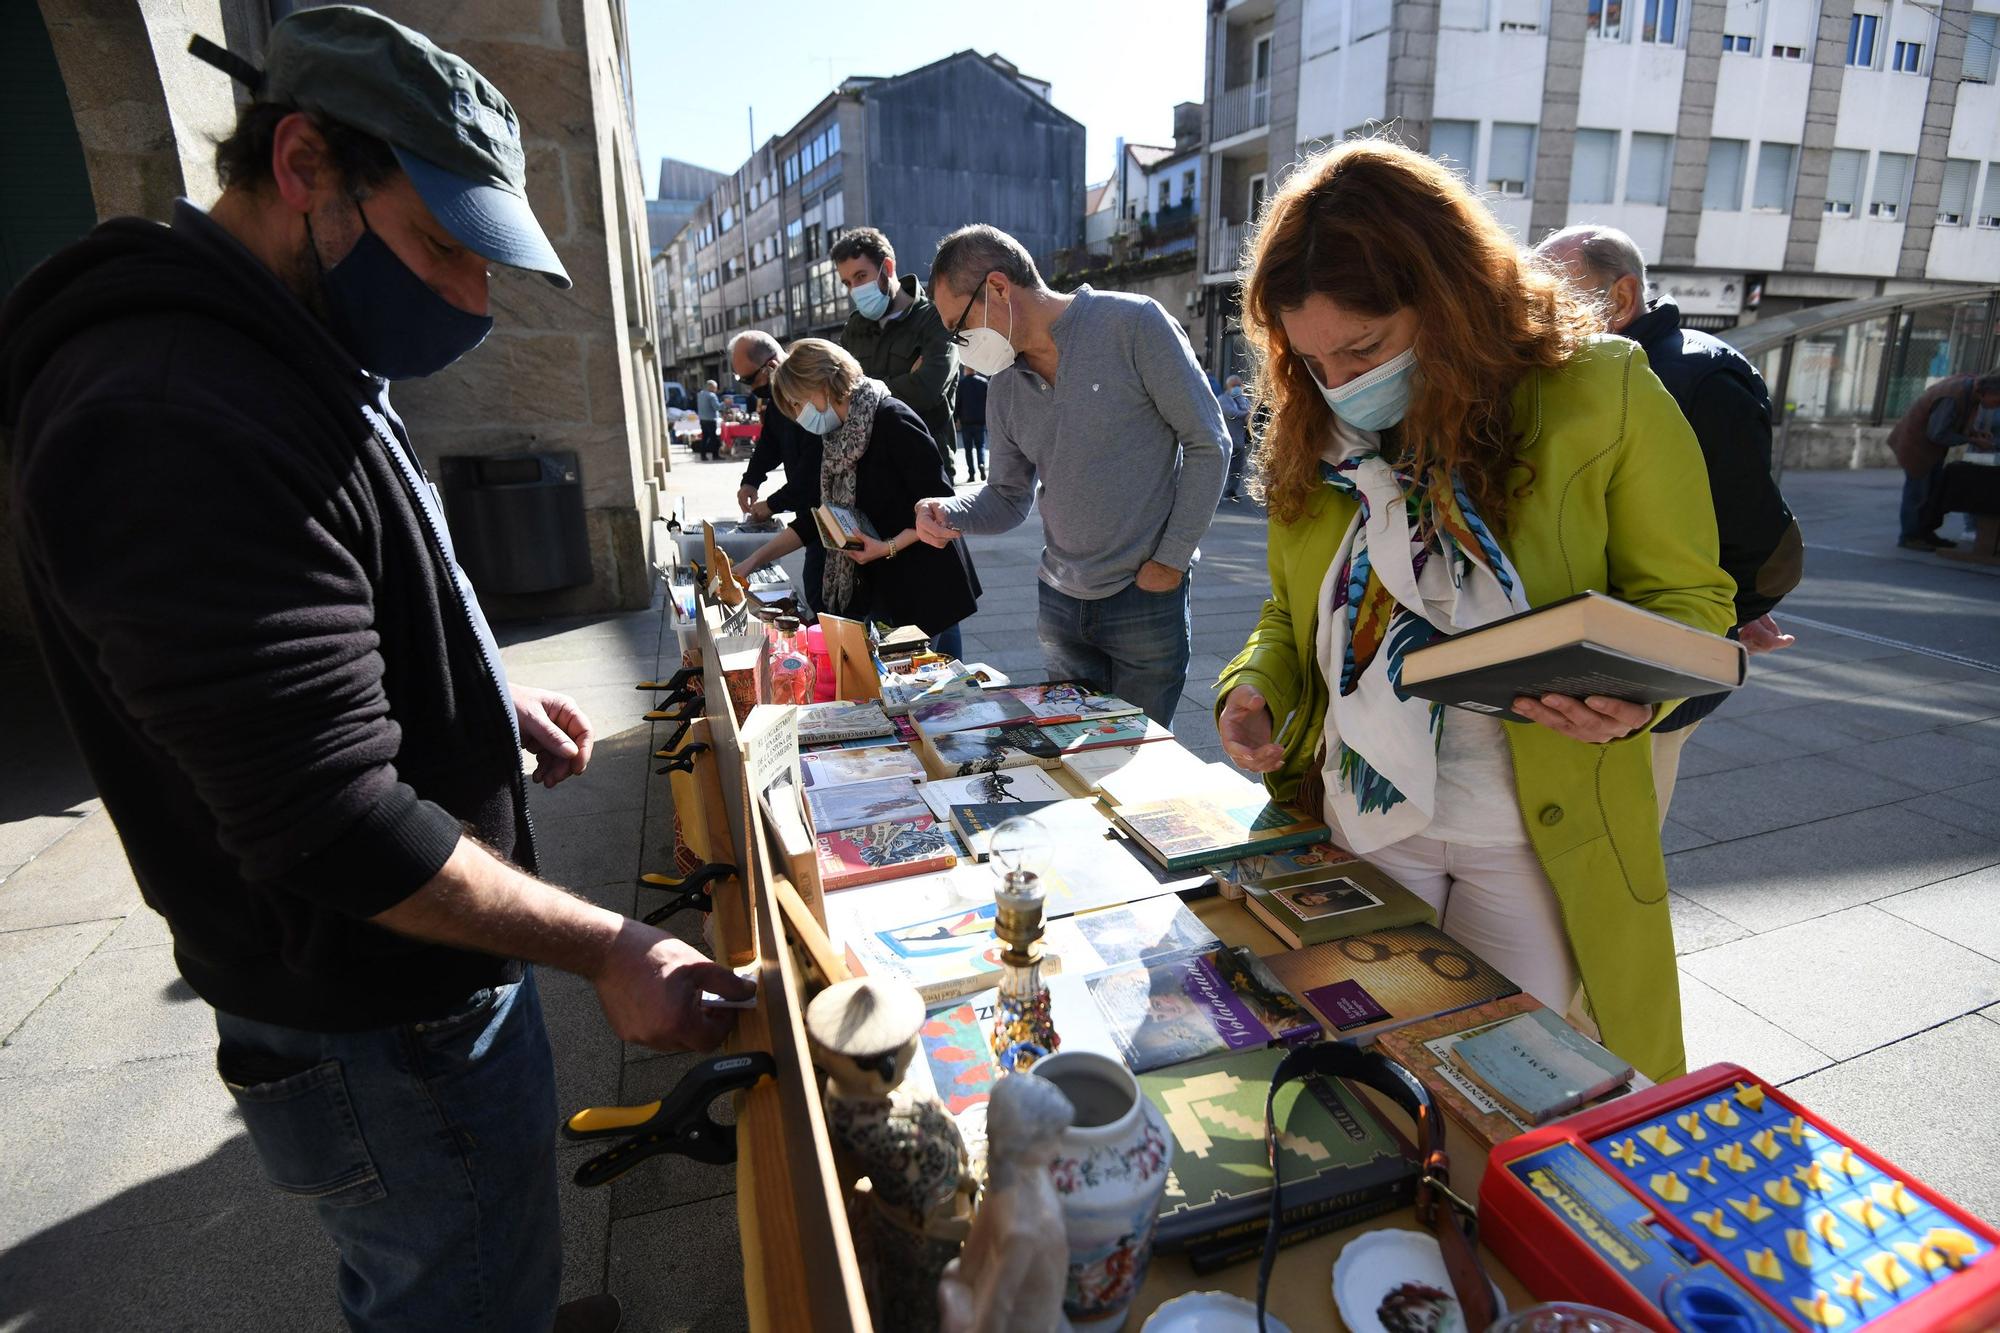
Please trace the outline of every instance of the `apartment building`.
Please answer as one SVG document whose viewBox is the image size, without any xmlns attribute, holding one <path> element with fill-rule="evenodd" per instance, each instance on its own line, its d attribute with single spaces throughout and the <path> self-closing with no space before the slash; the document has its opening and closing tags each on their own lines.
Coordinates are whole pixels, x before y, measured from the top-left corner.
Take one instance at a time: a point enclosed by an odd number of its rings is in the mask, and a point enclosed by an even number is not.
<svg viewBox="0 0 2000 1333">
<path fill-rule="evenodd" d="M 727 378 L 726 341 L 742 328 L 762 328 L 785 342 L 801 336 L 832 336 L 848 316 L 849 306 L 828 252 L 845 229 L 870 224 L 886 233 L 904 271 L 926 276 L 937 242 L 958 225 L 987 221 L 1015 235 L 1045 265 L 1081 241 L 1085 129 L 1049 102 L 1049 87 L 1001 57 L 967 50 L 894 77 L 856 76 L 844 81 L 789 130 L 769 140 L 716 186 L 674 241 L 663 269 L 677 278 L 667 302 L 669 373 L 687 383 Z"/>
<path fill-rule="evenodd" d="M 1361 134 L 1389 134 L 1457 166 L 1509 228 L 1528 241 L 1580 221 L 1610 222 L 1632 234 L 1693 325 L 1721 328 L 1822 302 L 1994 279 L 2000 257 L 2000 0 L 1438 0 L 1225 0 L 1211 5 L 1207 37 L 1209 198 L 1201 261 L 1211 342 L 1234 360 L 1235 270 L 1265 193 L 1312 147 Z"/>
</svg>

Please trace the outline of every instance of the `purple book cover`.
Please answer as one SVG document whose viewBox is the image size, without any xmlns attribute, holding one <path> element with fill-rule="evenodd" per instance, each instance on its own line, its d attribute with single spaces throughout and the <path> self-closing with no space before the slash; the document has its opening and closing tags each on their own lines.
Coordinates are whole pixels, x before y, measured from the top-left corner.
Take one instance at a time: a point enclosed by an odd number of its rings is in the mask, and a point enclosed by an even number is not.
<svg viewBox="0 0 2000 1333">
<path fill-rule="evenodd" d="M 1141 1073 L 1215 1053 L 1270 1045 L 1273 1034 L 1202 955 L 1190 954 L 1147 965 L 1136 964 L 1096 974 L 1086 982 L 1131 1070 Z"/>
</svg>

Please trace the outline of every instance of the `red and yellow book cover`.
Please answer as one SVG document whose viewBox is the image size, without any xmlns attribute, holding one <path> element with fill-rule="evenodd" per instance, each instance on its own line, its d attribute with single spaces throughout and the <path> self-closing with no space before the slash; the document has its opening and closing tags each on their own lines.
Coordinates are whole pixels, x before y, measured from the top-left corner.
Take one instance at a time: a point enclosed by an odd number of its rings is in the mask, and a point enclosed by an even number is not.
<svg viewBox="0 0 2000 1333">
<path fill-rule="evenodd" d="M 822 891 L 832 891 L 887 879 L 951 868 L 957 862 L 958 844 L 947 828 L 930 815 L 875 823 L 815 836 Z"/>
</svg>

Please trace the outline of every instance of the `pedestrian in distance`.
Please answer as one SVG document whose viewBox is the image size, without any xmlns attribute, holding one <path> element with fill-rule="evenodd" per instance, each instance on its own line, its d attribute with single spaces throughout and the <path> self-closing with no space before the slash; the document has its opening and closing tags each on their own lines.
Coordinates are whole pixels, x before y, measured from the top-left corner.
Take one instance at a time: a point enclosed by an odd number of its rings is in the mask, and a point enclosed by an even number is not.
<svg viewBox="0 0 2000 1333">
<path fill-rule="evenodd" d="M 1229 434 L 1231 450 L 1222 500 L 1238 501 L 1243 470 L 1248 458 L 1248 428 L 1252 407 L 1241 376 L 1233 374 L 1226 379 L 1225 389 L 1218 399 Z"/>
<path fill-rule="evenodd" d="M 717 381 L 706 380 L 697 398 L 696 411 L 701 433 L 696 446 L 697 457 L 702 461 L 711 461 L 720 457 L 721 446 L 719 433 L 721 404 Z"/>
<path fill-rule="evenodd" d="M 1604 314 L 1606 328 L 1640 344 L 1650 369 L 1674 398 L 1702 450 L 1718 530 L 1720 563 L 1735 582 L 1736 627 L 1730 631 L 1752 655 L 1783 649 L 1796 641 L 1780 629 L 1770 613 L 1802 577 L 1804 548 L 1801 533 L 1772 476 L 1770 398 L 1760 374 L 1741 354 L 1708 333 L 1681 327 L 1678 305 L 1665 293 L 1649 302 L 1643 254 L 1631 237 L 1614 228 L 1592 224 L 1567 228 L 1544 239 L 1537 252 Z M 1667 817 L 1683 749 L 1699 723 L 1729 698 L 1722 692 L 1686 701 L 1652 728 L 1654 780 L 1662 824 Z"/>
<path fill-rule="evenodd" d="M 936 443 L 946 475 L 955 479 L 953 404 L 957 367 L 956 353 L 932 301 L 915 275 L 900 272 L 889 238 L 873 227 L 861 227 L 845 232 L 829 251 L 838 276 L 849 292 L 852 311 L 837 340 L 860 364 L 865 375 L 882 382 L 890 395 L 916 412 Z"/>
<path fill-rule="evenodd" d="M 956 395 L 954 418 L 966 464 L 966 481 L 986 479 L 986 402 L 988 382 L 986 377 L 961 366 Z"/>
<path fill-rule="evenodd" d="M 2000 409 L 2000 369 L 1984 375 L 1959 375 L 1941 379 L 1921 392 L 1891 430 L 1889 445 L 1905 475 L 1900 508 L 1899 547 L 1927 552 L 1954 548 L 1958 543 L 1940 536 L 1937 529 L 1945 514 L 1958 507 L 1947 494 L 1947 455 L 1952 448 L 1990 442 L 1990 436 L 1980 434 L 1976 422 L 1982 410 Z"/>
<path fill-rule="evenodd" d="M 995 227 L 973 224 L 942 240 L 932 268 L 933 288 L 965 365 L 988 377 L 989 478 L 972 494 L 919 504 L 916 525 L 926 541 L 942 546 L 964 534 L 995 534 L 1016 528 L 1038 505 L 1043 527 L 1037 630 L 1050 680 L 1081 680 L 1125 698 L 1163 725 L 1170 724 L 1185 684 L 1191 652 L 1190 579 L 1222 488 L 1230 440 L 1220 410 L 1179 323 L 1151 298 L 1081 287 L 1068 295 L 1050 290 L 1024 246 Z"/>
<path fill-rule="evenodd" d="M 271 1184 L 313 1210 L 338 1252 L 337 1298 L 352 1329 L 607 1330 L 618 1322 L 611 1296 L 558 1308 L 561 1252 L 556 1083 L 533 964 L 587 977 L 619 1038 L 664 1050 L 715 1047 L 729 1024 L 700 994 L 746 998 L 754 988 L 678 939 L 539 880 L 522 749 L 545 787 L 580 778 L 591 761 L 593 728 L 570 698 L 508 681 L 495 639 L 454 551 L 444 513 L 389 397 L 389 381 L 424 377 L 474 351 L 489 330 L 489 264 L 570 280 L 529 206 L 521 127 L 507 98 L 467 62 L 370 10 L 299 8 L 272 26 L 260 74 L 239 58 L 217 60 L 255 88 L 216 153 L 222 192 L 209 211 L 180 200 L 169 224 L 115 218 L 34 269 L 0 308 L 0 424 L 11 440 L 18 553 L 49 677 L 149 905 L 166 919 L 179 972 L 215 1014 L 218 1070 Z"/>
</svg>

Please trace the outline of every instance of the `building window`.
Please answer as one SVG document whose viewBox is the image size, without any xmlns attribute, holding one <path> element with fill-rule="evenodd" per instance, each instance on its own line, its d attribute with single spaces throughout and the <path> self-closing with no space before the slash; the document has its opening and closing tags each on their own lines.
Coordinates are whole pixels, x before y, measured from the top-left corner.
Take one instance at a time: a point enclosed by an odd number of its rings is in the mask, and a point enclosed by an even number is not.
<svg viewBox="0 0 2000 1333">
<path fill-rule="evenodd" d="M 1502 198 L 1525 198 L 1531 186 L 1535 136 L 1535 125 L 1496 122 L 1492 127 L 1488 158 L 1487 187 Z"/>
<path fill-rule="evenodd" d="M 1704 210 L 1732 212 L 1741 210 L 1747 146 L 1744 140 L 1712 139 L 1710 143 L 1703 203 Z"/>
<path fill-rule="evenodd" d="M 1859 201 L 1867 154 L 1859 150 L 1837 149 L 1831 153 L 1823 211 L 1827 216 L 1844 218 L 1853 216 Z"/>
<path fill-rule="evenodd" d="M 1986 179 L 1977 216 L 1977 226 L 1983 229 L 2000 229 L 2000 162 L 1988 162 L 1986 169 Z"/>
<path fill-rule="evenodd" d="M 1771 58 L 1797 61 L 1804 59 L 1802 47 L 1795 45 L 1773 45 L 1770 49 Z"/>
<path fill-rule="evenodd" d="M 1797 145 L 1766 141 L 1759 146 L 1751 206 L 1754 211 L 1788 212 L 1790 208 Z"/>
<path fill-rule="evenodd" d="M 1587 30 L 1589 34 L 1604 40 L 1623 40 L 1623 0 L 1588 0 L 1587 19 Z"/>
<path fill-rule="evenodd" d="M 1875 61 L 1875 51 L 1880 19 L 1878 15 L 1857 13 L 1850 17 L 1850 33 L 1845 63 L 1850 67 L 1873 68 Z"/>
<path fill-rule="evenodd" d="M 1478 126 L 1476 122 L 1459 120 L 1437 120 L 1432 123 L 1430 138 L 1430 156 L 1449 166 L 1470 183 L 1474 172 Z"/>
<path fill-rule="evenodd" d="M 1158 182 L 1156 202 L 1156 212 L 1164 212 L 1171 206 L 1172 181 L 1164 179 Z"/>
<path fill-rule="evenodd" d="M 1893 47 L 1890 67 L 1894 72 L 1921 73 L 1921 59 L 1923 47 L 1921 43 L 1905 41 L 1896 41 Z"/>
<path fill-rule="evenodd" d="M 1965 82 L 1991 84 L 2000 73 L 2000 33 L 2000 15 L 1988 13 L 1970 15 L 1967 21 L 1967 39 L 1962 65 L 1962 77 Z"/>
<path fill-rule="evenodd" d="M 1572 204 L 1607 204 L 1613 201 L 1619 135 L 1615 130 L 1579 129 L 1575 131 L 1569 197 Z"/>
<path fill-rule="evenodd" d="M 1752 35 L 1738 34 L 1725 34 L 1722 39 L 1722 49 L 1725 54 L 1733 53 L 1749 55 L 1755 55 L 1755 39 Z"/>
<path fill-rule="evenodd" d="M 1247 191 L 1245 220 L 1252 223 L 1258 219 L 1266 195 L 1267 177 L 1266 173 L 1256 173 L 1249 178 Z"/>
<path fill-rule="evenodd" d="M 1959 227 L 1966 226 L 1969 217 L 1973 186 L 1978 164 L 1971 160 L 1949 159 L 1945 164 L 1937 218 L 1937 225 Z"/>
<path fill-rule="evenodd" d="M 1875 175 L 1868 210 L 1869 216 L 1882 220 L 1899 220 L 1907 197 L 1912 159 L 1909 154 L 1877 153 Z"/>
<path fill-rule="evenodd" d="M 1643 22 L 1639 36 L 1642 42 L 1673 46 L 1677 37 L 1677 23 L 1679 0 L 1644 0 Z"/>
<path fill-rule="evenodd" d="M 1180 198 L 1184 205 L 1192 206 L 1197 194 L 1196 173 L 1194 169 L 1190 168 L 1182 173 Z"/>
<path fill-rule="evenodd" d="M 1631 137 L 1625 196 L 1626 203 L 1637 204 L 1665 205 L 1668 201 L 1673 153 L 1673 137 L 1666 135 L 1634 132 Z"/>
</svg>

